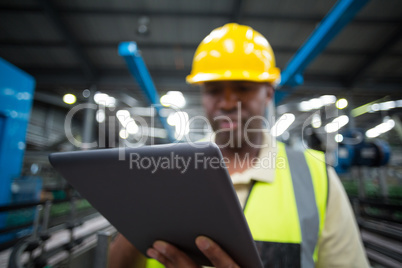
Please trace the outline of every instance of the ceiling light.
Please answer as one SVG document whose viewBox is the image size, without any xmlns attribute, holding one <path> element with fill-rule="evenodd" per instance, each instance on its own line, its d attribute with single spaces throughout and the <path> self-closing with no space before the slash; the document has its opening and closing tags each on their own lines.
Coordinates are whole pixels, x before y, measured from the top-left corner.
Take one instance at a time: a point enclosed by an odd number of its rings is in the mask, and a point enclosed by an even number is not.
<svg viewBox="0 0 402 268">
<path fill-rule="evenodd" d="M 395 125 L 395 121 L 393 119 L 389 119 L 387 116 L 385 119 L 384 117 L 384 122 L 371 129 L 367 130 L 366 133 L 365 133 L 368 138 L 374 138 L 393 129 Z"/>
<path fill-rule="evenodd" d="M 119 134 L 120 138 L 125 139 L 129 138 L 128 137 L 128 131 L 127 133 L 126 128 L 125 130 L 124 128 L 120 130 Z"/>
<path fill-rule="evenodd" d="M 381 133 L 378 132 L 377 129 L 373 128 L 371 129 L 370 129 L 367 131 L 366 131 L 365 135 L 369 138 L 373 138 L 378 137 Z"/>
<path fill-rule="evenodd" d="M 98 111 L 97 109 L 96 115 L 96 119 L 98 123 L 101 123 L 105 121 L 105 111 L 103 109 L 99 109 Z"/>
<path fill-rule="evenodd" d="M 336 97 L 333 95 L 324 95 L 320 97 L 320 99 L 325 107 L 326 104 L 327 105 L 332 104 L 336 102 Z"/>
<path fill-rule="evenodd" d="M 335 106 L 339 109 L 343 109 L 347 107 L 348 106 L 348 102 L 345 98 L 341 98 L 343 99 L 338 99 L 340 100 L 336 101 Z"/>
<path fill-rule="evenodd" d="M 116 115 L 119 121 L 123 124 L 126 120 L 127 119 L 130 117 L 130 112 L 127 110 L 118 110 L 116 113 Z"/>
<path fill-rule="evenodd" d="M 322 107 L 323 105 L 322 101 L 320 101 L 322 100 L 318 98 L 314 98 L 310 100 L 309 103 L 309 104 L 312 108 L 313 109 L 318 109 Z"/>
<path fill-rule="evenodd" d="M 160 99 L 161 104 L 166 107 L 174 106 L 172 107 L 174 108 L 182 108 L 185 106 L 186 102 L 186 101 L 183 95 L 180 91 L 168 91 L 166 95 L 163 95 Z"/>
<path fill-rule="evenodd" d="M 335 137 L 335 141 L 339 143 L 343 141 L 343 135 L 341 134 L 336 134 Z"/>
<path fill-rule="evenodd" d="M 377 103 L 371 105 L 371 110 L 374 111 L 379 111 L 380 109 L 380 105 Z"/>
<path fill-rule="evenodd" d="M 128 134 L 134 134 L 138 133 L 139 128 L 135 121 L 131 118 L 130 119 L 127 123 L 125 127 Z"/>
<path fill-rule="evenodd" d="M 138 19 L 138 24 L 137 33 L 140 35 L 145 36 L 149 34 L 149 27 L 150 21 L 149 17 L 145 16 L 143 16 Z"/>
<path fill-rule="evenodd" d="M 380 110 L 386 111 L 384 110 L 389 110 L 396 107 L 396 102 L 394 101 L 389 101 L 381 103 L 380 104 Z"/>
<path fill-rule="evenodd" d="M 343 115 L 336 118 L 331 122 L 326 125 L 325 127 L 325 131 L 328 133 L 332 133 L 337 131 L 344 126 L 349 122 L 349 117 L 345 115 Z"/>
<path fill-rule="evenodd" d="M 65 94 L 63 97 L 63 101 L 67 104 L 74 104 L 76 101 L 76 96 L 72 94 Z"/>
<path fill-rule="evenodd" d="M 174 126 L 175 126 L 175 137 L 177 138 L 181 138 L 185 135 L 189 133 L 189 122 L 188 124 L 189 118 L 188 113 L 179 111 L 179 112 L 172 113 L 168 116 L 167 121 L 169 125 Z"/>
<path fill-rule="evenodd" d="M 108 95 L 108 94 L 97 92 L 96 94 L 95 92 L 94 99 L 95 103 L 102 105 L 106 107 L 115 107 L 116 101 L 116 99 L 115 98 Z"/>
<path fill-rule="evenodd" d="M 309 101 L 301 101 L 303 102 L 299 103 L 299 110 L 305 112 L 312 110 L 312 106 L 311 108 Z"/>
<path fill-rule="evenodd" d="M 314 128 L 318 128 L 321 127 L 322 123 L 321 118 L 319 114 L 314 114 L 312 118 L 312 125 Z"/>
<path fill-rule="evenodd" d="M 318 98 L 314 98 L 307 101 L 302 101 L 299 105 L 299 110 L 302 111 L 306 112 L 315 109 L 319 109 L 324 106 L 335 103 L 336 101 L 336 97 L 332 95 L 324 95 Z"/>
<path fill-rule="evenodd" d="M 83 97 L 88 98 L 89 97 L 91 92 L 90 91 L 89 89 L 85 89 L 82 93 Z"/>
<path fill-rule="evenodd" d="M 289 113 L 285 113 L 279 118 L 275 124 L 271 129 L 271 135 L 274 135 L 272 136 L 277 137 L 283 134 L 290 126 L 295 120 L 295 116 L 293 114 Z"/>
</svg>

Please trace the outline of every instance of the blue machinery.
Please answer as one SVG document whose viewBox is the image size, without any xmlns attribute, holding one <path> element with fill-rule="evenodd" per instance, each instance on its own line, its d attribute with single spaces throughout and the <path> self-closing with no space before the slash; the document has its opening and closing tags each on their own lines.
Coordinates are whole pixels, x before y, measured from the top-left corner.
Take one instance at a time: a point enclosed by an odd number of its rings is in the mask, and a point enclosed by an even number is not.
<svg viewBox="0 0 402 268">
<path fill-rule="evenodd" d="M 340 32 L 370 0 L 339 0 L 329 12 L 322 21 L 288 63 L 286 67 L 281 74 L 281 78 L 280 87 L 286 86 L 295 87 L 304 83 L 303 73 L 306 67 L 311 63 L 313 59 L 321 53 L 335 36 Z M 165 118 L 159 115 L 160 107 L 159 97 L 145 64 L 139 52 L 135 42 L 124 42 L 119 44 L 119 54 L 124 57 L 130 71 L 141 87 L 151 105 L 155 105 L 156 112 L 164 127 L 167 131 L 169 140 L 174 141 L 175 139 L 172 130 L 168 125 Z M 277 91 L 275 95 L 275 103 L 280 103 L 290 92 Z"/>
<path fill-rule="evenodd" d="M 1 58 L 0 59 L 0 206 L 11 203 L 11 184 L 14 179 L 20 177 L 22 167 L 25 148 L 25 137 L 31 109 L 33 98 L 35 83 L 34 78 Z M 0 228 L 4 227 L 6 220 L 6 216 L 3 212 L 0 216 Z"/>
<path fill-rule="evenodd" d="M 342 143 L 339 146 L 337 153 L 338 164 L 335 167 L 336 172 L 340 174 L 348 172 L 352 166 L 361 166 L 376 167 L 385 166 L 389 162 L 391 153 L 391 149 L 387 143 L 381 140 L 375 140 L 372 142 L 362 142 L 356 145 L 350 145 Z"/>
</svg>

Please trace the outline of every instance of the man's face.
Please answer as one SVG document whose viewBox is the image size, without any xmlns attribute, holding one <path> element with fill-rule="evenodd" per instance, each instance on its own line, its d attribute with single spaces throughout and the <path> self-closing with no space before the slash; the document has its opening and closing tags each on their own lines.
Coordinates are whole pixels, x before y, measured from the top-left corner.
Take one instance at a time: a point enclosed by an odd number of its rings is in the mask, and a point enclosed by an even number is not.
<svg viewBox="0 0 402 268">
<path fill-rule="evenodd" d="M 245 136 L 245 127 L 248 129 L 262 129 L 262 118 L 265 114 L 266 107 L 273 94 L 273 88 L 269 83 L 263 82 L 239 81 L 213 81 L 204 83 L 202 87 L 202 102 L 208 119 L 214 131 L 219 133 L 216 137 L 216 141 L 226 143 L 230 137 L 243 140 Z M 249 137 L 253 135 L 251 132 L 247 132 Z M 229 135 L 231 131 L 232 136 Z"/>
</svg>

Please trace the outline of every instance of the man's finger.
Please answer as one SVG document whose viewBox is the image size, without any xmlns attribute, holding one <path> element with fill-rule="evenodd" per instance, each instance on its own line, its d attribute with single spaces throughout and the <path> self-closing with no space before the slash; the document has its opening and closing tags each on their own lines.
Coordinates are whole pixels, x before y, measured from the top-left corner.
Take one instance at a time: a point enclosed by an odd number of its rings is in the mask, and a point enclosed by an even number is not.
<svg viewBox="0 0 402 268">
<path fill-rule="evenodd" d="M 224 268 L 228 267 L 232 268 L 239 267 L 233 260 L 226 252 L 222 250 L 222 248 L 210 239 L 204 236 L 200 236 L 196 238 L 196 245 L 211 262 L 216 268 Z"/>
<path fill-rule="evenodd" d="M 198 268 L 199 266 L 190 258 L 183 252 L 174 246 L 170 244 L 163 241 L 156 241 L 153 245 L 153 249 L 159 253 L 159 254 L 163 255 L 165 259 L 164 262 L 159 261 L 166 266 L 168 267 L 172 265 L 171 267 L 179 267 Z"/>
<path fill-rule="evenodd" d="M 162 254 L 156 250 L 152 248 L 149 248 L 146 253 L 149 257 L 154 259 L 166 266 L 170 265 L 169 264 L 169 260 Z"/>
</svg>

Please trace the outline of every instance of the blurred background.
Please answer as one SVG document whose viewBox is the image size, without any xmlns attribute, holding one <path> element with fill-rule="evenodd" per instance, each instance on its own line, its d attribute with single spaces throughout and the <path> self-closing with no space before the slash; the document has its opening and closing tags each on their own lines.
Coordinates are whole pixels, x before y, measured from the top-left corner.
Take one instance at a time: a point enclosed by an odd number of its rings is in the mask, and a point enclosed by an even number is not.
<svg viewBox="0 0 402 268">
<path fill-rule="evenodd" d="M 185 78 L 190 72 L 193 55 L 199 43 L 213 29 L 230 22 L 249 25 L 266 37 L 273 48 L 278 66 L 282 71 L 282 80 L 276 90 L 274 105 L 267 113 L 275 127 L 277 139 L 297 148 L 309 147 L 326 152 L 329 163 L 335 166 L 353 206 L 370 262 L 373 267 L 402 267 L 402 261 L 402 80 L 402 2 L 398 0 L 344 1 L 294 0 L 272 1 L 244 0 L 201 1 L 129 0 L 102 1 L 88 0 L 22 0 L 16 1 L 2 0 L 0 4 L 0 267 L 102 267 L 102 252 L 115 231 L 48 163 L 48 154 L 53 152 L 166 143 L 173 141 L 196 141 L 212 133 L 205 120 L 191 119 L 203 114 L 199 87 L 186 84 Z"/>
</svg>

